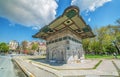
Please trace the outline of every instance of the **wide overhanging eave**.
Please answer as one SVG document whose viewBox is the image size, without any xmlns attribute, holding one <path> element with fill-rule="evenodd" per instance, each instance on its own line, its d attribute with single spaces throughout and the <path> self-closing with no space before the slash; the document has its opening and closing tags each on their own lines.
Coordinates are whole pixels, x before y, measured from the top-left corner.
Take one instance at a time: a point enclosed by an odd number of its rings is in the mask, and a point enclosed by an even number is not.
<svg viewBox="0 0 120 77">
<path fill-rule="evenodd" d="M 95 37 L 95 36 L 92 31 L 91 27 L 88 25 L 87 26 L 85 22 L 79 14 L 79 9 L 75 7 L 69 7 L 71 8 L 67 8 L 62 16 L 59 17 L 52 22 L 48 25 L 45 26 L 39 30 L 39 32 L 32 36 L 35 38 L 40 38 L 45 39 L 49 37 L 51 35 L 53 35 L 58 32 L 58 34 L 60 30 L 61 31 L 65 29 L 70 28 L 72 32 L 78 35 L 82 38 L 88 38 Z M 72 13 L 73 14 L 70 13 L 71 11 Z M 70 15 L 72 16 L 69 16 Z"/>
</svg>

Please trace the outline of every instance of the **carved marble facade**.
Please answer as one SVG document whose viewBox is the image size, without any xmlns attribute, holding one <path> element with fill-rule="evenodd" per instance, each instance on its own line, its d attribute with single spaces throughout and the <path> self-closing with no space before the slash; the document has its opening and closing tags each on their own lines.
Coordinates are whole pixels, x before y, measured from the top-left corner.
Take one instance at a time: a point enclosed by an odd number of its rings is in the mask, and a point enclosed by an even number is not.
<svg viewBox="0 0 120 77">
<path fill-rule="evenodd" d="M 81 59 L 80 58 L 84 56 L 84 52 L 83 51 L 81 39 L 80 39 L 74 34 L 69 30 L 67 29 L 60 31 L 48 38 L 47 39 L 47 59 L 50 60 L 62 61 L 67 63 L 74 62 L 79 62 L 77 61 Z"/>
</svg>

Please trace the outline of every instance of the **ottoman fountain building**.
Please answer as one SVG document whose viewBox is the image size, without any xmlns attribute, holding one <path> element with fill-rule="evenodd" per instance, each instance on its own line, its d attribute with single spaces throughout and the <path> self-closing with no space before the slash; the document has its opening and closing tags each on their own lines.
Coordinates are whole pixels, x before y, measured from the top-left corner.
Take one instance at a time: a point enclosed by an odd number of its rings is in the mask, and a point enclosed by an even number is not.
<svg viewBox="0 0 120 77">
<path fill-rule="evenodd" d="M 47 50 L 46 52 L 47 56 L 47 60 L 55 60 L 55 61 L 68 63 L 75 62 L 79 62 L 81 58 L 85 57 L 84 56 L 84 53 L 82 45 L 82 41 L 81 41 L 82 39 L 94 37 L 94 34 L 93 34 L 91 29 L 90 26 L 88 26 L 79 14 L 79 11 L 78 7 L 74 6 L 71 6 L 67 8 L 61 16 L 57 18 L 52 22 L 48 25 L 43 27 L 44 28 L 40 29 L 41 30 L 32 37 L 39 38 L 41 38 L 45 40 L 46 40 Z"/>
</svg>

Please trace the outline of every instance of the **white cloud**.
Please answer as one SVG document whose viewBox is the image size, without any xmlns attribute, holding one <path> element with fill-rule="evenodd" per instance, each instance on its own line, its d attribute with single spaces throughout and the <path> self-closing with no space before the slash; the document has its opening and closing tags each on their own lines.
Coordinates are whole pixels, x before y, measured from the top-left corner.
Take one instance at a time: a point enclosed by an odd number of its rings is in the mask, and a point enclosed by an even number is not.
<svg viewBox="0 0 120 77">
<path fill-rule="evenodd" d="M 84 11 L 88 12 L 89 11 L 95 11 L 95 9 L 102 6 L 106 3 L 111 1 L 113 0 L 72 0 L 72 1 L 71 5 L 75 5 L 79 7 L 81 12 Z"/>
<path fill-rule="evenodd" d="M 3 17 L 9 20 L 13 23 L 17 24 L 21 24 L 25 26 L 32 27 L 36 29 L 46 25 L 50 23 L 51 21 L 55 19 L 56 11 L 56 10 L 58 6 L 55 0 L 0 0 L 0 17 Z"/>
<path fill-rule="evenodd" d="M 88 18 L 88 22 L 92 21 L 91 20 L 91 18 Z"/>
</svg>

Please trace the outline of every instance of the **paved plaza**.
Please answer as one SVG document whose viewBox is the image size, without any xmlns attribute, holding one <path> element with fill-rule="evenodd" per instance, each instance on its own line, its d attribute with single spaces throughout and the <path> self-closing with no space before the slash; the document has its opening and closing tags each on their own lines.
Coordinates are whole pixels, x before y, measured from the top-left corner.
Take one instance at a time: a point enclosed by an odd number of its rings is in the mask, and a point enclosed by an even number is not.
<svg viewBox="0 0 120 77">
<path fill-rule="evenodd" d="M 96 60 L 97 59 L 88 60 L 84 60 L 84 61 L 80 63 L 66 64 L 59 65 L 57 66 L 56 64 L 56 66 L 48 64 L 49 63 L 44 63 L 39 61 L 31 60 L 20 57 L 14 57 L 14 58 L 18 63 L 21 66 L 28 71 L 34 76 L 32 77 L 119 77 L 120 75 L 120 60 L 116 59 L 108 60 L 104 59 L 102 60 L 98 59 Z"/>
</svg>

